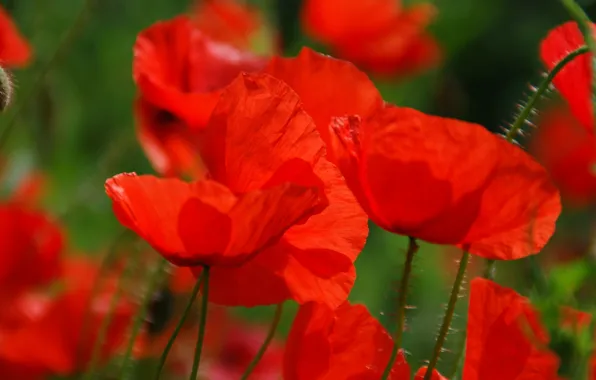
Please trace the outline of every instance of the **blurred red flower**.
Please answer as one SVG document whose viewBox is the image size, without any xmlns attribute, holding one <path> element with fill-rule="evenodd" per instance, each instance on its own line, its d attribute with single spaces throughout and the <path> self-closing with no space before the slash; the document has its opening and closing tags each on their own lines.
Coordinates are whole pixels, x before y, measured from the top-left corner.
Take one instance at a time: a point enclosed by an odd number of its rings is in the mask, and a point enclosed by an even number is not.
<svg viewBox="0 0 596 380">
<path fill-rule="evenodd" d="M 244 74 L 225 89 L 206 128 L 198 136 L 199 153 L 209 177 L 192 185 L 176 180 L 159 180 L 155 178 L 118 176 L 107 182 L 108 193 L 113 199 L 116 214 L 124 225 L 135 230 L 174 263 L 185 265 L 214 264 L 212 270 L 210 300 L 220 304 L 249 306 L 263 304 L 275 304 L 291 298 L 303 303 L 314 299 L 336 305 L 344 301 L 354 281 L 353 262 L 363 246 L 367 235 L 366 218 L 350 193 L 337 169 L 324 158 L 324 146 L 311 119 L 304 110 L 297 95 L 284 83 L 266 74 L 254 75 Z M 281 203 L 268 203 L 275 194 Z M 245 207 L 229 210 L 234 203 Z M 250 222 L 241 228 L 241 219 Z M 231 220 L 227 214 L 236 213 Z"/>
<path fill-rule="evenodd" d="M 11 306 L 20 316 L 16 324 L 0 324 L 0 331 L 2 338 L 0 342 L 0 362 L 10 363 L 6 370 L 20 368 L 38 373 L 53 374 L 72 374 L 89 362 L 101 323 L 110 310 L 109 306 L 115 290 L 114 282 L 108 279 L 103 280 L 96 297 L 91 301 L 94 285 L 98 280 L 99 268 L 95 263 L 81 259 L 70 259 L 65 262 L 61 286 L 54 291 L 58 294 L 34 292 L 27 293 L 14 302 Z M 101 351 L 101 358 L 106 360 L 119 349 L 125 337 L 125 334 L 135 310 L 132 304 L 124 299 L 117 305 Z"/>
<path fill-rule="evenodd" d="M 341 379 L 378 380 L 388 364 L 393 347 L 392 339 L 382 326 L 363 305 L 355 305 L 345 302 L 334 310 L 325 305 L 314 303 L 309 303 L 301 306 L 296 316 L 286 343 L 286 349 L 284 359 L 284 379 L 291 380 Z M 409 380 L 411 375 L 409 366 L 402 351 L 400 351 L 389 376 L 393 380 Z M 435 370 L 432 379 L 443 379 Z"/>
<path fill-rule="evenodd" d="M 0 303 L 9 302 L 23 292 L 31 289 L 49 284 L 59 276 L 61 271 L 61 254 L 64 248 L 65 240 L 62 229 L 43 212 L 30 209 L 18 203 L 0 204 Z"/>
<path fill-rule="evenodd" d="M 311 36 L 330 45 L 333 52 L 343 58 L 353 62 L 363 68 L 377 74 L 394 75 L 405 75 L 435 65 L 440 61 L 441 53 L 438 44 L 425 30 L 435 16 L 435 8 L 429 4 L 418 4 L 405 9 L 396 0 L 307 0 L 304 5 L 302 19 L 304 27 Z"/>
<path fill-rule="evenodd" d="M 30 61 L 32 53 L 31 48 L 28 43 L 20 33 L 12 20 L 6 10 L 0 7 L 0 65 L 4 67 L 23 67 Z"/>
<path fill-rule="evenodd" d="M 583 206 L 596 200 L 596 139 L 591 132 L 587 132 L 571 114 L 566 107 L 555 107 L 544 112 L 540 117 L 537 130 L 532 134 L 532 139 L 529 146 L 530 150 L 549 172 L 554 182 L 560 190 L 562 198 L 572 205 Z"/>
<path fill-rule="evenodd" d="M 251 72 L 259 70 L 266 64 L 266 60 L 221 42 L 213 41 L 189 19 L 181 16 L 165 22 L 159 22 L 140 33 L 134 47 L 133 76 L 139 90 L 139 98 L 136 104 L 139 139 L 156 170 L 164 175 L 193 174 L 201 169 L 194 164 L 192 152 L 196 151 L 193 143 L 196 132 L 205 126 L 218 99 L 222 89 L 227 85 L 242 71 Z"/>
<path fill-rule="evenodd" d="M 591 54 L 587 53 L 576 57 L 559 72 L 554 79 L 554 84 L 568 103 L 574 115 L 585 129 L 593 134 L 594 126 L 594 118 L 591 97 L 591 85 L 592 81 L 591 66 Z M 575 22 L 567 22 L 550 31 L 546 37 L 541 43 L 540 50 L 541 59 L 549 71 L 571 52 L 585 45 L 583 36 Z"/>
<path fill-rule="evenodd" d="M 557 356 L 547 349 L 549 338 L 540 322 L 538 313 L 533 309 L 528 300 L 511 290 L 500 286 L 494 282 L 480 278 L 471 281 L 471 288 L 467 329 L 467 341 L 463 377 L 467 380 L 535 379 L 556 380 L 559 363 Z"/>
<path fill-rule="evenodd" d="M 481 126 L 456 120 L 427 115 L 413 109 L 388 106 L 367 119 L 354 116 L 335 118 L 330 125 L 333 141 L 329 145 L 330 155 L 335 158 L 349 186 L 371 219 L 388 231 L 421 239 L 432 243 L 456 245 L 484 258 L 507 260 L 516 259 L 539 252 L 554 232 L 556 220 L 561 210 L 559 195 L 545 170 L 520 148 L 491 133 Z"/>
<path fill-rule="evenodd" d="M 234 0 L 196 0 L 195 22 L 198 28 L 209 37 L 215 40 L 227 43 L 242 49 L 248 49 L 250 46 L 250 41 L 252 37 L 259 29 L 264 24 L 259 10 Z"/>
</svg>

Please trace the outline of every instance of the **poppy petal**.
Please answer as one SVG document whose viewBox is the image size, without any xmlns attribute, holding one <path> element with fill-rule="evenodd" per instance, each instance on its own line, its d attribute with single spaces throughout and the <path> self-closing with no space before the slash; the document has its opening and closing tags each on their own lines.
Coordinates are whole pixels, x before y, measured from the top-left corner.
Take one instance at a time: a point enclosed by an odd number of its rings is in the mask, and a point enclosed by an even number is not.
<svg viewBox="0 0 596 380">
<path fill-rule="evenodd" d="M 168 111 L 184 121 L 192 128 L 203 128 L 219 96 L 218 91 L 227 85 L 242 71 L 257 71 L 267 62 L 263 59 L 238 50 L 230 46 L 213 41 L 206 36 L 186 17 L 181 16 L 171 20 L 157 23 L 140 33 L 134 46 L 134 78 L 143 97 L 154 106 Z"/>
<path fill-rule="evenodd" d="M 543 327 L 539 324 L 537 313 L 532 309 L 527 300 L 510 289 L 502 287 L 491 281 L 476 277 L 471 283 L 471 291 L 467 327 L 467 341 L 463 376 L 467 380 L 527 379 L 534 378 L 557 380 L 558 357 L 546 348 L 548 343 Z"/>
<path fill-rule="evenodd" d="M 594 124 L 594 118 L 591 100 L 591 83 L 592 77 L 590 60 L 592 55 L 587 53 L 576 57 L 559 72 L 554 79 L 554 84 L 569 104 L 573 113 L 587 131 L 593 134 Z M 540 46 L 540 55 L 543 62 L 549 70 L 553 69 L 561 60 L 571 52 L 585 45 L 582 33 L 575 22 L 567 22 L 550 31 Z"/>
<path fill-rule="evenodd" d="M 200 210 L 206 213 L 197 215 L 192 224 L 201 227 L 208 227 L 212 223 L 217 227 L 225 226 L 226 213 L 230 210 L 237 200 L 235 196 L 224 186 L 211 181 L 202 181 L 197 184 L 192 184 L 176 179 L 162 179 L 151 176 L 139 176 L 135 174 L 123 173 L 109 179 L 106 183 L 106 192 L 112 200 L 114 212 L 121 224 L 137 233 L 166 258 L 176 264 L 189 265 L 188 261 L 192 258 L 197 260 L 196 265 L 202 264 L 199 255 L 205 253 L 203 249 L 193 252 L 187 252 L 185 243 L 181 238 L 178 229 L 180 214 L 186 203 L 196 197 L 203 205 Z M 215 245 L 223 252 L 227 243 L 226 237 L 230 233 L 227 229 L 215 230 L 208 229 L 211 241 L 203 240 L 204 244 L 211 247 Z"/>
<path fill-rule="evenodd" d="M 213 268 L 210 277 L 213 285 L 210 292 L 210 302 L 233 306 L 250 306 L 276 304 L 292 298 L 300 303 L 315 301 L 323 303 L 335 308 L 345 301 L 355 281 L 355 272 L 353 263 L 364 246 L 368 232 L 366 214 L 361 210 L 337 168 L 324 158 L 315 165 L 315 172 L 325 185 L 325 192 L 330 205 L 319 214 L 313 215 L 303 224 L 292 226 L 278 243 L 266 249 L 238 268 Z"/>
<path fill-rule="evenodd" d="M 545 170 L 521 149 L 492 134 L 481 126 L 452 119 L 431 116 L 412 109 L 388 106 L 368 120 L 352 117 L 336 118 L 330 126 L 334 133 L 334 140 L 329 147 L 349 185 L 371 218 L 380 226 L 395 233 L 419 238 L 433 243 L 465 246 L 472 253 L 486 258 L 510 260 L 536 253 L 544 246 L 554 231 L 556 220 L 560 212 L 559 195 Z"/>
<path fill-rule="evenodd" d="M 249 192 L 240 196 L 222 220 L 218 210 L 196 198 L 192 198 L 182 207 L 179 223 L 180 236 L 185 245 L 187 251 L 194 255 L 201 254 L 201 264 L 212 266 L 216 265 L 225 266 L 238 265 L 262 250 L 266 246 L 277 240 L 298 221 L 310 215 L 318 205 L 319 200 L 317 188 L 308 188 L 287 183 L 266 190 Z M 187 262 L 176 262 L 177 265 L 197 265 L 196 257 L 189 257 Z M 205 231 L 209 231 L 210 239 L 205 239 Z M 211 213 L 218 217 L 207 217 Z M 210 260 L 209 255 L 215 257 Z"/>
<path fill-rule="evenodd" d="M 286 344 L 286 351 L 284 359 L 284 378 L 289 380 L 346 379 L 376 380 L 380 378 L 389 360 L 393 346 L 392 339 L 379 322 L 371 316 L 367 309 L 361 305 L 351 305 L 347 302 L 334 310 L 323 304 L 311 303 L 301 306 L 296 316 Z M 401 350 L 389 378 L 395 380 L 403 380 L 410 379 L 410 369 Z"/>
<path fill-rule="evenodd" d="M 200 151 L 211 178 L 226 184 L 235 192 L 245 192 L 262 188 L 287 160 L 298 159 L 314 164 L 323 155 L 323 145 L 311 119 L 302 108 L 300 99 L 290 87 L 280 80 L 265 74 L 242 74 L 225 89 L 200 140 Z"/>
<path fill-rule="evenodd" d="M 316 52 L 308 48 L 304 48 L 296 58 L 273 57 L 264 72 L 284 81 L 299 95 L 306 111 L 312 118 L 323 140 L 328 144 L 329 136 L 328 125 L 333 116 L 342 116 L 348 114 L 368 115 L 383 105 L 383 99 L 370 79 L 350 62 L 339 60 Z"/>
</svg>

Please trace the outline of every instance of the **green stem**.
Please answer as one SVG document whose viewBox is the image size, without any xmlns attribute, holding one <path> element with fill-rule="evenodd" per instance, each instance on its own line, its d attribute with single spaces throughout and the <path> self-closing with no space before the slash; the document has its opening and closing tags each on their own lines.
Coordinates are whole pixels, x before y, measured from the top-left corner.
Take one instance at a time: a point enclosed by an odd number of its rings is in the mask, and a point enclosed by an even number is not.
<svg viewBox="0 0 596 380">
<path fill-rule="evenodd" d="M 592 89 L 591 93 L 592 105 L 592 113 L 596 112 L 596 41 L 594 35 L 593 23 L 583 9 L 573 0 L 561 0 L 562 4 L 566 7 L 568 11 L 578 24 L 580 28 L 587 46 L 588 50 L 592 53 L 591 66 L 592 81 L 591 84 Z M 596 129 L 596 125 L 592 127 Z"/>
<path fill-rule="evenodd" d="M 132 353 L 136 339 L 141 330 L 146 318 L 147 311 L 153 295 L 165 277 L 166 270 L 168 262 L 160 257 L 156 268 L 150 276 L 147 290 L 143 296 L 139 310 L 136 314 L 132 327 L 131 333 L 125 353 L 123 361 L 123 366 L 119 378 L 123 380 L 130 380 L 134 378 L 135 368 L 134 361 L 132 357 Z"/>
<path fill-rule="evenodd" d="M 92 351 L 90 364 L 83 378 L 86 380 L 95 379 L 99 373 L 95 370 L 98 365 L 104 343 L 107 336 L 109 327 L 116 311 L 124 290 L 123 282 L 128 278 L 136 264 L 136 260 L 132 260 L 132 262 L 127 265 L 126 268 L 118 282 L 117 288 L 110 302 L 108 313 L 102 321 Z"/>
<path fill-rule="evenodd" d="M 432 377 L 432 373 L 438 362 L 445 341 L 448 334 L 453 317 L 457 301 L 465 275 L 467 266 L 469 259 L 469 252 L 464 251 L 459 264 L 459 268 L 452 288 L 450 297 L 441 327 L 436 342 L 431 359 L 430 359 L 428 367 L 423 380 L 430 380 Z"/>
<path fill-rule="evenodd" d="M 460 379 L 462 374 L 463 367 L 465 359 L 466 337 L 467 335 L 466 330 L 463 330 L 462 339 L 460 343 L 459 349 L 457 353 L 456 352 L 456 357 L 455 364 L 450 375 L 447 376 L 448 379 Z"/>
<path fill-rule="evenodd" d="M 27 93 L 23 100 L 18 102 L 13 111 L 8 118 L 6 123 L 0 131 L 0 148 L 5 144 L 19 117 L 29 102 L 31 101 L 44 85 L 45 78 L 51 69 L 65 52 L 85 24 L 86 19 L 91 10 L 94 0 L 85 0 L 85 1 L 74 22 L 70 28 L 66 32 L 55 51 L 46 65 L 42 69 L 37 79 L 34 84 Z"/>
<path fill-rule="evenodd" d="M 242 376 L 240 380 L 247 380 L 265 353 L 274 337 L 281 318 L 282 313 L 283 309 L 283 303 L 281 303 L 276 306 L 276 308 L 272 323 L 268 333 L 262 345 L 256 355 L 251 362 Z"/>
<path fill-rule="evenodd" d="M 186 320 L 190 313 L 193 304 L 200 290 L 203 283 L 204 271 L 196 282 L 192 290 L 189 300 L 177 325 L 175 329 L 165 347 L 159 362 L 158 368 L 156 373 L 155 380 L 158 380 L 164 367 L 169 353 L 174 343 Z"/>
<path fill-rule="evenodd" d="M 190 379 L 195 380 L 197 377 L 199 368 L 205 333 L 208 307 L 209 278 L 210 269 L 207 265 L 203 269 L 203 286 L 202 303 L 201 305 L 199 326 L 198 337 L 196 345 L 192 369 Z"/>
<path fill-rule="evenodd" d="M 571 52 L 555 65 L 551 71 L 547 75 L 540 84 L 536 90 L 528 100 L 524 107 L 514 122 L 506 135 L 507 141 L 511 142 L 529 117 L 536 104 L 548 89 L 557 74 L 569 63 L 578 56 L 586 53 L 589 51 L 588 47 L 583 46 Z"/>
<path fill-rule="evenodd" d="M 413 259 L 419 248 L 414 238 L 408 237 L 409 240 L 403 272 L 398 292 L 397 324 L 394 335 L 394 344 L 389 361 L 386 366 L 381 379 L 384 380 L 388 379 L 398 354 L 401 347 L 402 340 L 405 322 L 405 315 L 407 300 L 407 295 L 409 280 L 411 276 Z"/>
</svg>

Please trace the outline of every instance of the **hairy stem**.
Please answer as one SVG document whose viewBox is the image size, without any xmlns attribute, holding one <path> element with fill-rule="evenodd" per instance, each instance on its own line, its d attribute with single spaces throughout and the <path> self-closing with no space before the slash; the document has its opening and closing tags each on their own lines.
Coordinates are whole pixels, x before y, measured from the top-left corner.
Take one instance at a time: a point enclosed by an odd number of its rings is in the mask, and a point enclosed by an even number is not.
<svg viewBox="0 0 596 380">
<path fill-rule="evenodd" d="M 444 317 L 442 325 L 440 329 L 430 361 L 425 375 L 423 380 L 430 380 L 432 376 L 432 372 L 436 367 L 452 321 L 457 301 L 465 275 L 467 266 L 469 259 L 469 253 L 465 250 L 460 261 L 458 271 L 454 282 L 452 288 L 450 297 Z"/>
<path fill-rule="evenodd" d="M 413 259 L 419 248 L 414 238 L 408 237 L 409 240 L 403 272 L 398 292 L 397 325 L 395 331 L 393 349 L 389 360 L 381 378 L 382 380 L 386 380 L 388 378 L 401 347 L 402 340 L 405 321 L 405 314 L 407 303 L 407 295 L 409 280 L 411 276 Z"/>
</svg>

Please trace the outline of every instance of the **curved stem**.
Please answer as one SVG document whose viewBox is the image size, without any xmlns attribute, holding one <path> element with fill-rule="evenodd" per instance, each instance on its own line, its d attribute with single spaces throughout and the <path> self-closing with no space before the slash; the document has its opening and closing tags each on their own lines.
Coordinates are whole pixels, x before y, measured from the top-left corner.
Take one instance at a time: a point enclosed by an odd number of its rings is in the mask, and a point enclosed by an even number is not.
<svg viewBox="0 0 596 380">
<path fill-rule="evenodd" d="M 204 266 L 203 271 L 203 286 L 202 301 L 201 305 L 199 326 L 198 337 L 196 345 L 192 369 L 190 377 L 191 380 L 195 380 L 197 378 L 200 361 L 205 333 L 206 323 L 207 317 L 209 285 L 209 275 L 210 269 L 208 266 Z"/>
<path fill-rule="evenodd" d="M 132 357 L 132 353 L 136 339 L 141 330 L 142 327 L 145 320 L 151 298 L 163 280 L 168 262 L 160 257 L 156 268 L 150 276 L 148 287 L 141 301 L 141 305 L 134 319 L 130 337 L 127 346 L 124 357 L 123 367 L 119 378 L 123 380 L 130 380 L 134 378 L 135 366 Z"/>
<path fill-rule="evenodd" d="M 569 63 L 575 58 L 580 55 L 587 53 L 589 50 L 587 46 L 583 46 L 571 52 L 560 61 L 553 68 L 542 81 L 536 90 L 528 100 L 526 104 L 512 125 L 512 126 L 506 135 L 506 138 L 510 143 L 526 121 L 530 115 L 537 102 L 548 89 L 556 75 Z"/>
<path fill-rule="evenodd" d="M 204 271 L 198 279 L 195 284 L 193 288 L 188 302 L 179 321 L 165 347 L 159 362 L 158 368 L 156 372 L 155 380 L 158 380 L 164 367 L 169 353 L 176 339 L 186 320 L 190 313 L 190 311 L 195 300 L 202 285 L 204 277 Z"/>
<path fill-rule="evenodd" d="M 381 379 L 385 380 L 388 378 L 401 347 L 402 340 L 405 322 L 405 313 L 407 301 L 407 296 L 408 286 L 412 268 L 413 259 L 419 248 L 414 238 L 408 237 L 409 240 L 403 272 L 398 292 L 397 326 L 396 327 L 394 337 L 394 344 L 389 361 L 386 366 Z"/>
<path fill-rule="evenodd" d="M 592 112 L 596 113 L 596 42 L 594 32 L 593 23 L 583 9 L 573 0 L 561 0 L 562 3 L 578 24 L 582 33 L 588 49 L 592 54 L 592 58 L 590 62 L 590 71 L 592 76 L 591 85 Z M 596 125 L 592 127 L 596 129 Z"/>
<path fill-rule="evenodd" d="M 101 354 L 102 349 L 109 330 L 110 325 L 122 296 L 124 289 L 123 283 L 131 273 L 137 261 L 133 259 L 133 262 L 129 263 L 118 282 L 117 288 L 111 299 L 107 315 L 103 319 L 99 328 L 95 343 L 94 343 L 92 351 L 90 364 L 83 378 L 84 380 L 96 378 L 99 374 L 96 370 Z M 134 259 L 138 257 L 136 254 Z"/>
<path fill-rule="evenodd" d="M 262 345 L 242 376 L 240 380 L 247 380 L 267 350 L 271 341 L 274 337 L 278 326 L 281 319 L 283 308 L 283 303 L 281 303 L 276 306 L 274 317 L 268 333 Z"/>
<path fill-rule="evenodd" d="M 45 78 L 51 69 L 70 45 L 81 29 L 85 24 L 86 18 L 92 7 L 94 0 L 85 0 L 73 24 L 66 32 L 55 51 L 46 65 L 42 69 L 37 79 L 26 95 L 23 100 L 18 102 L 4 127 L 0 131 L 0 148 L 5 144 L 11 131 L 14 127 L 19 116 L 24 111 L 25 107 L 35 96 L 43 86 Z"/>
<path fill-rule="evenodd" d="M 469 253 L 465 250 L 460 261 L 458 271 L 454 282 L 452 288 L 450 297 L 442 324 L 435 345 L 432 356 L 429 362 L 424 378 L 424 380 L 431 380 L 433 371 L 435 369 L 450 327 L 459 295 L 469 259 Z"/>
</svg>

